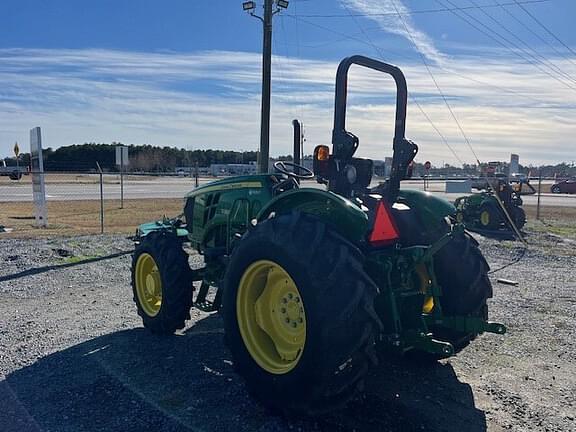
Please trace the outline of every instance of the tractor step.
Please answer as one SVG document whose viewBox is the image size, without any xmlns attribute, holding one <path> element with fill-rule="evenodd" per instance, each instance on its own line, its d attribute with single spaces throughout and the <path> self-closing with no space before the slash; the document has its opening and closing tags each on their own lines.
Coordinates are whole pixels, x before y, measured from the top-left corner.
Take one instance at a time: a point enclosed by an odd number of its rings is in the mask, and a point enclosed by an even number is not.
<svg viewBox="0 0 576 432">
<path fill-rule="evenodd" d="M 193 307 L 205 312 L 213 312 L 219 310 L 220 300 L 220 291 L 219 289 L 216 295 L 214 301 L 207 300 L 207 296 L 211 285 L 207 280 L 203 280 L 200 287 L 197 297 L 193 303 Z"/>
<path fill-rule="evenodd" d="M 218 310 L 218 308 L 213 302 L 209 301 L 205 301 L 200 303 L 197 302 L 193 304 L 194 307 L 204 312 L 213 312 Z"/>
</svg>

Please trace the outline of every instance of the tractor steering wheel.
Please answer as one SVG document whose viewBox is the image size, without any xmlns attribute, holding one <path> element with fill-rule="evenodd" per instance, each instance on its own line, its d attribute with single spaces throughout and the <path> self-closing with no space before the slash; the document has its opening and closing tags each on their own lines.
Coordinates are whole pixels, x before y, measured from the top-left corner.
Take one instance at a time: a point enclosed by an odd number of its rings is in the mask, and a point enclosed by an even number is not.
<svg viewBox="0 0 576 432">
<path fill-rule="evenodd" d="M 293 178 L 298 179 L 314 179 L 314 173 L 309 169 L 301 165 L 286 161 L 278 161 L 274 163 L 274 168 L 281 173 Z M 289 171 L 287 167 L 291 167 L 296 170 L 304 173 L 301 174 L 293 171 Z"/>
</svg>

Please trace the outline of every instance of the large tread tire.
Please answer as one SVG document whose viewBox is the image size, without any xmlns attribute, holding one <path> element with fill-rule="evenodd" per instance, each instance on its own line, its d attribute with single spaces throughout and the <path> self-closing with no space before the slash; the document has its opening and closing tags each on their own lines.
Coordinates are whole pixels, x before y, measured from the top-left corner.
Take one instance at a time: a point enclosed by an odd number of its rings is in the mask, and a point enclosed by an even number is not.
<svg viewBox="0 0 576 432">
<path fill-rule="evenodd" d="M 191 270 L 188 261 L 188 255 L 184 251 L 180 240 L 173 234 L 165 232 L 158 232 L 147 235 L 134 251 L 131 270 L 132 280 L 133 299 L 137 307 L 138 314 L 142 319 L 144 327 L 156 334 L 168 335 L 173 334 L 176 330 L 184 328 L 186 320 L 190 318 L 190 309 L 192 305 L 193 283 Z M 139 301 L 136 288 L 135 268 L 139 257 L 144 253 L 148 253 L 153 257 L 159 271 L 162 284 L 162 301 L 159 312 L 154 316 L 150 316 L 146 313 Z"/>
<path fill-rule="evenodd" d="M 488 319 L 487 299 L 493 296 L 492 286 L 488 276 L 489 266 L 482 254 L 477 243 L 469 234 L 465 234 L 455 238 L 441 249 L 435 256 L 434 261 L 435 274 L 438 284 L 442 287 L 441 305 L 443 314 L 447 316 L 473 316 Z M 456 352 L 460 351 L 476 338 L 477 333 L 466 333 L 449 330 L 439 327 L 432 329 L 435 338 L 452 343 Z"/>
<path fill-rule="evenodd" d="M 478 215 L 478 219 L 477 223 L 480 228 L 487 230 L 495 230 L 499 229 L 502 223 L 504 215 L 498 205 L 490 203 L 486 203 L 481 205 Z M 482 219 L 482 215 L 485 211 L 488 215 L 488 220 L 485 224 Z"/>
<path fill-rule="evenodd" d="M 526 215 L 524 210 L 520 207 L 512 207 L 510 215 L 515 224 L 517 229 L 520 230 L 523 228 L 526 222 Z"/>
<path fill-rule="evenodd" d="M 314 415 L 334 409 L 344 404 L 363 388 L 365 375 L 371 366 L 376 364 L 375 339 L 381 325 L 373 306 L 378 290 L 363 268 L 363 255 L 355 246 L 339 235 L 316 217 L 295 212 L 263 221 L 247 232 L 233 252 L 224 278 L 223 315 L 227 343 L 233 356 L 235 368 L 242 375 L 251 394 L 270 408 L 285 415 L 303 414 Z M 238 285 L 244 272 L 250 264 L 259 260 L 270 260 L 282 266 L 294 281 L 301 295 L 306 315 L 306 341 L 297 365 L 287 373 L 273 374 L 260 367 L 250 355 L 240 334 L 236 308 Z"/>
</svg>

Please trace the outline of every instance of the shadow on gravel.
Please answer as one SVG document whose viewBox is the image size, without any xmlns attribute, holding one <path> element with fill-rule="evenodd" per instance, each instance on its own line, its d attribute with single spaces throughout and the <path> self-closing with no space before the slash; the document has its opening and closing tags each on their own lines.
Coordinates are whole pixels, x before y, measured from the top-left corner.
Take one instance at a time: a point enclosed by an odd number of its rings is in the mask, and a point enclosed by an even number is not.
<svg viewBox="0 0 576 432">
<path fill-rule="evenodd" d="M 80 265 L 92 263 L 115 258 L 125 255 L 131 254 L 134 251 L 123 251 L 103 256 L 93 257 L 76 261 L 58 264 L 48 265 L 40 267 L 32 268 L 16 273 L 3 276 L 0 276 L 0 282 L 3 282 L 33 275 L 39 274 L 50 271 L 72 267 Z"/>
<path fill-rule="evenodd" d="M 50 355 L 8 375 L 0 384 L 0 431 L 6 432 L 51 431 L 283 431 L 293 430 L 310 431 L 417 431 L 485 431 L 486 425 L 484 413 L 476 408 L 470 386 L 459 381 L 449 364 L 422 365 L 385 362 L 370 377 L 366 395 L 336 413 L 314 419 L 296 418 L 287 420 L 272 415 L 249 397 L 240 377 L 234 373 L 229 354 L 224 346 L 221 320 L 216 314 L 202 320 L 183 334 L 168 338 L 154 336 L 140 328 L 122 331 L 102 336 Z"/>
<path fill-rule="evenodd" d="M 504 241 L 506 240 L 511 241 L 516 239 L 516 235 L 513 230 L 509 229 L 491 230 L 484 230 L 476 228 L 472 229 L 468 228 L 466 229 L 470 231 L 481 235 L 487 238 L 499 241 Z M 523 236 L 526 236 L 526 233 L 524 231 L 520 231 Z"/>
</svg>

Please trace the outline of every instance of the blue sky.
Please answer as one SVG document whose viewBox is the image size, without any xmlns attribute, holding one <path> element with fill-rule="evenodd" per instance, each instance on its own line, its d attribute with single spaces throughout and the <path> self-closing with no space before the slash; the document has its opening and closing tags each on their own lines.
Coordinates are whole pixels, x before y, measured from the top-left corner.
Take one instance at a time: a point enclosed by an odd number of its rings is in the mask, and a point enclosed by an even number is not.
<svg viewBox="0 0 576 432">
<path fill-rule="evenodd" d="M 288 10 L 275 16 L 271 150 L 273 155 L 290 153 L 292 118 L 304 120 L 308 154 L 316 144 L 329 144 L 332 126 L 333 82 L 338 60 L 350 54 L 363 54 L 395 63 L 405 71 L 411 96 L 406 134 L 422 147 L 418 159 L 452 163 L 475 162 L 467 137 L 481 160 L 507 160 L 510 152 L 519 152 L 523 163 L 559 162 L 576 160 L 576 29 L 576 2 L 569 0 L 291 0 Z M 202 2 L 197 0 L 150 1 L 146 0 L 86 1 L 6 0 L 0 4 L 0 154 L 8 157 L 15 140 L 27 151 L 29 128 L 42 126 L 45 147 L 95 141 L 178 146 L 188 148 L 258 149 L 259 119 L 261 24 L 241 11 L 241 1 Z M 352 68 L 348 128 L 361 138 L 360 156 L 382 158 L 390 154 L 393 114 L 393 88 L 390 79 Z M 453 116 L 439 92 L 434 79 L 452 108 Z"/>
</svg>

